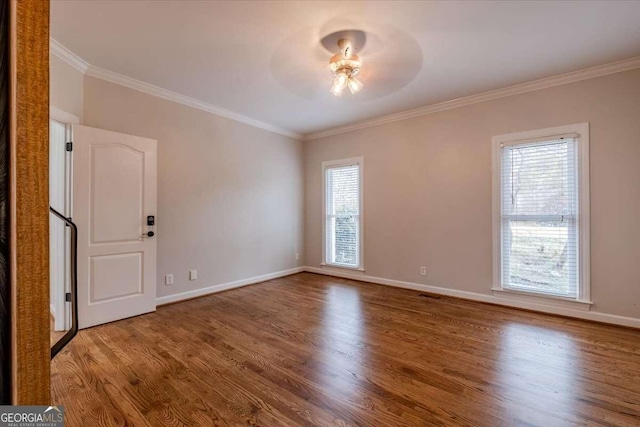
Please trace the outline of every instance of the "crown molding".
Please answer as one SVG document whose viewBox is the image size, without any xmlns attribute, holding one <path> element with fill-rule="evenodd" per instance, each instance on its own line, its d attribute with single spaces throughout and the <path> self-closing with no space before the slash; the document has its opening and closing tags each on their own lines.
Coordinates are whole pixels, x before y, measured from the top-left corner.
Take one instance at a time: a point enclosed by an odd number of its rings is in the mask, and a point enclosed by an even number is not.
<svg viewBox="0 0 640 427">
<path fill-rule="evenodd" d="M 261 129 L 299 140 L 303 139 L 302 135 L 234 112 L 212 104 L 184 95 L 108 70 L 92 65 L 85 61 L 77 55 L 52 38 L 50 38 L 50 53 L 55 55 L 84 74 L 90 76 L 158 97 L 194 108 L 219 116 L 243 123 Z"/>
<path fill-rule="evenodd" d="M 54 39 L 50 37 L 50 53 L 53 54 L 67 63 L 82 73 L 86 73 L 89 67 L 89 64 L 77 55 L 71 51 Z"/>
<path fill-rule="evenodd" d="M 270 124 L 253 119 L 218 106 L 150 84 L 115 72 L 91 65 L 90 65 L 85 74 L 89 76 L 113 83 L 155 96 L 161 98 L 188 106 L 219 116 L 243 123 L 251 126 L 296 139 L 302 140 L 302 135 L 290 131 Z"/>
<path fill-rule="evenodd" d="M 628 59 L 537 80 L 447 101 L 372 119 L 336 127 L 304 135 L 304 141 L 308 141 L 380 125 L 408 119 L 443 111 L 493 100 L 562 85 L 603 76 L 630 70 L 640 68 L 640 56 Z"/>
</svg>

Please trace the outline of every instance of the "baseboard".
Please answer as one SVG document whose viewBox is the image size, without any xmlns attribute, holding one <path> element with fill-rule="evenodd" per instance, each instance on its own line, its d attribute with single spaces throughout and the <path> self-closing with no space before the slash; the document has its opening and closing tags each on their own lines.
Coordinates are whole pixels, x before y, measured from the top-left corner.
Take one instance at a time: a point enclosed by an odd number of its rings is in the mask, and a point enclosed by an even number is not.
<svg viewBox="0 0 640 427">
<path fill-rule="evenodd" d="M 290 269 L 259 276 L 211 286 L 190 291 L 170 295 L 156 298 L 156 305 L 159 306 L 185 300 L 207 295 L 258 283 L 295 274 L 305 271 L 305 267 L 298 267 Z"/>
<path fill-rule="evenodd" d="M 363 274 L 339 271 L 307 266 L 308 267 L 299 267 L 254 277 L 216 285 L 208 287 L 166 296 L 156 298 L 157 307 L 168 304 L 254 284 L 299 273 L 307 272 L 365 282 L 460 298 L 475 301 L 489 303 L 513 308 L 517 308 L 587 320 L 635 328 L 640 328 L 640 319 L 597 312 L 576 310 L 564 307 L 552 306 L 523 301 L 517 301 L 496 296 L 409 282 L 371 276 Z"/>
<path fill-rule="evenodd" d="M 415 283 L 351 273 L 314 267 L 304 267 L 304 271 L 324 275 L 344 278 L 352 280 L 378 284 L 460 298 L 469 300 L 495 304 L 508 307 L 524 309 L 545 313 L 623 326 L 635 328 L 640 328 L 640 319 L 609 314 L 599 312 L 576 310 L 564 307 L 552 306 L 523 301 L 516 301 L 495 296 Z"/>
<path fill-rule="evenodd" d="M 54 304 L 50 304 L 50 315 L 55 321 L 56 316 L 56 312 Z"/>
</svg>

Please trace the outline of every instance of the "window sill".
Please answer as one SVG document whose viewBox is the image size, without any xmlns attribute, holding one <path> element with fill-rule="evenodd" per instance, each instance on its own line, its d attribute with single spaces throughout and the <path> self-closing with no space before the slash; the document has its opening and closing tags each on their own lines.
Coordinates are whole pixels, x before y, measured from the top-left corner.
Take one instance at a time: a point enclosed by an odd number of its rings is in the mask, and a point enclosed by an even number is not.
<svg viewBox="0 0 640 427">
<path fill-rule="evenodd" d="M 322 263 L 320 265 L 321 268 L 330 270 L 333 269 L 342 270 L 346 270 L 354 272 L 364 273 L 365 269 L 361 267 L 352 267 L 336 265 L 332 264 Z"/>
<path fill-rule="evenodd" d="M 543 305 L 568 308 L 583 311 L 589 311 L 593 303 L 590 301 L 575 300 L 559 296 L 541 294 L 537 293 L 507 289 L 497 288 L 492 288 L 493 295 L 501 298 L 514 300 L 517 301 L 530 302 Z"/>
</svg>

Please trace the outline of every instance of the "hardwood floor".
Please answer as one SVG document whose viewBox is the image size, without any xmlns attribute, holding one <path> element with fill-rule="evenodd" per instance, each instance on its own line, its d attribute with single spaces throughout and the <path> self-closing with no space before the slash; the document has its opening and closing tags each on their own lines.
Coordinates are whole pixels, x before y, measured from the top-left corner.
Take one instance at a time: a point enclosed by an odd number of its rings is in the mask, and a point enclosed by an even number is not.
<svg viewBox="0 0 640 427">
<path fill-rule="evenodd" d="M 52 395 L 55 404 L 65 405 L 67 426 L 179 426 L 248 425 L 277 426 L 333 425 L 392 426 L 554 426 L 577 425 L 640 426 L 640 331 L 551 316 L 444 297 L 427 297 L 417 292 L 303 273 L 160 308 L 157 312 L 85 330 L 52 362 Z"/>
</svg>

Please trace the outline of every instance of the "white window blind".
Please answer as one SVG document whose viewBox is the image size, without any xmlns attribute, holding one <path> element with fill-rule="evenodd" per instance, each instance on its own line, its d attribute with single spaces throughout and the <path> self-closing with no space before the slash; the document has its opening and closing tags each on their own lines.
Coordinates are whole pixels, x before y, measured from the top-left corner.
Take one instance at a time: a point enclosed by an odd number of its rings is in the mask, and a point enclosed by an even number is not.
<svg viewBox="0 0 640 427">
<path fill-rule="evenodd" d="M 325 170 L 325 264 L 354 268 L 360 267 L 360 169 L 359 164 L 327 166 Z"/>
<path fill-rule="evenodd" d="M 502 288 L 541 293 L 578 299 L 579 283 L 578 181 L 577 142 L 573 136 L 542 141 L 510 144 L 501 146 L 501 248 Z"/>
</svg>

